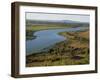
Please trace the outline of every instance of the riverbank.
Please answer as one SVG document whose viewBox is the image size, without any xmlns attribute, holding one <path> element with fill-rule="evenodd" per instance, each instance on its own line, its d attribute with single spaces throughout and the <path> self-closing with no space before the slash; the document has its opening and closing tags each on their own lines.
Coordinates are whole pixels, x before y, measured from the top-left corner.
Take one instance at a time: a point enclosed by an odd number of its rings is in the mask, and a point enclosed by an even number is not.
<svg viewBox="0 0 100 80">
<path fill-rule="evenodd" d="M 26 29 L 26 40 L 31 40 L 36 38 L 37 37 L 33 35 L 35 32 L 43 30 L 53 30 L 56 29 L 54 30 L 58 29 L 62 29 L 71 28 L 75 28 L 79 26 L 82 26 L 82 24 L 59 24 L 61 25 L 57 24 L 47 24 L 43 25 L 39 25 L 27 26 Z M 83 27 L 85 27 L 84 24 Z"/>
<path fill-rule="evenodd" d="M 49 50 L 50 51 L 38 53 L 26 56 L 26 65 L 27 67 L 42 66 L 55 66 L 60 65 L 58 66 L 63 65 L 72 65 L 85 64 L 89 64 L 89 31 L 81 31 L 77 32 L 62 32 L 58 34 L 65 36 L 63 37 L 67 38 L 66 40 L 59 43 L 58 43 Z"/>
<path fill-rule="evenodd" d="M 31 40 L 36 38 L 37 37 L 33 35 L 35 32 L 43 30 L 52 30 L 56 29 L 54 30 L 59 29 L 63 29 L 70 28 L 74 28 L 79 25 L 74 26 L 76 25 L 72 26 L 74 25 L 67 25 L 69 24 L 63 25 L 59 25 L 55 24 L 57 25 L 38 25 L 30 26 L 26 27 L 26 40 Z"/>
</svg>

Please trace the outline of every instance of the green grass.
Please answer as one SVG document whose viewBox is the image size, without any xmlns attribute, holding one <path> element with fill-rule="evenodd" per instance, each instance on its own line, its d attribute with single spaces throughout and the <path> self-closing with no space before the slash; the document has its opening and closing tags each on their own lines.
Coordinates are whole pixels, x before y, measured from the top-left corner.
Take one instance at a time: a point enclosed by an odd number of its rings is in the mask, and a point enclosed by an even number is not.
<svg viewBox="0 0 100 80">
<path fill-rule="evenodd" d="M 53 29 L 66 28 L 73 27 L 74 26 L 78 26 L 78 24 L 74 25 L 76 24 L 60 24 L 62 25 L 58 24 L 60 25 L 54 24 L 48 24 L 46 25 L 35 25 L 26 27 L 26 30 L 35 31 L 40 30 Z"/>
</svg>

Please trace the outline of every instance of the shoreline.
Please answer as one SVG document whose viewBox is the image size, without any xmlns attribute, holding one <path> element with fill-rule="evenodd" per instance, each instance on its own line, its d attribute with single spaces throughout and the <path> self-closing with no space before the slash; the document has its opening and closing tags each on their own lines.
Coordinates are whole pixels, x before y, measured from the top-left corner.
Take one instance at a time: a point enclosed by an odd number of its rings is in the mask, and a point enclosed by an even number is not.
<svg viewBox="0 0 100 80">
<path fill-rule="evenodd" d="M 31 33 L 31 34 L 27 36 L 28 33 L 26 33 L 26 40 L 31 40 L 36 38 L 38 36 L 34 36 L 34 33 L 38 31 L 47 30 L 52 30 L 56 29 L 54 30 L 59 29 L 65 29 L 66 27 L 61 27 L 57 28 L 54 28 L 46 29 L 34 30 L 36 31 L 32 30 L 26 30 L 26 32 L 30 31 L 28 32 Z M 75 28 L 76 27 L 72 27 L 70 28 Z M 68 28 L 69 28 L 71 27 L 67 27 Z"/>
<path fill-rule="evenodd" d="M 44 52 L 33 54 L 26 56 L 26 67 L 42 66 L 50 66 L 65 65 L 72 65 L 85 64 L 89 64 L 89 48 L 88 43 L 89 45 L 89 41 L 88 34 L 89 36 L 89 31 L 80 31 L 76 32 L 64 32 L 58 33 L 68 39 L 68 43 L 66 40 L 59 43 L 55 44 L 56 45 L 47 52 Z"/>
<path fill-rule="evenodd" d="M 34 36 L 34 33 L 38 31 L 42 31 L 42 30 L 54 30 L 54 29 L 56 30 L 56 29 L 76 28 L 79 27 L 79 26 L 76 27 L 76 26 L 72 26 L 72 27 L 55 27 L 55 28 L 50 28 L 50 29 L 40 29 L 40 30 L 26 30 L 26 40 L 32 40 L 32 39 L 35 39 L 37 36 Z M 27 34 L 30 33 L 30 35 L 27 35 Z M 29 32 L 28 32 L 29 31 Z M 28 33 L 27 32 L 28 32 Z"/>
</svg>

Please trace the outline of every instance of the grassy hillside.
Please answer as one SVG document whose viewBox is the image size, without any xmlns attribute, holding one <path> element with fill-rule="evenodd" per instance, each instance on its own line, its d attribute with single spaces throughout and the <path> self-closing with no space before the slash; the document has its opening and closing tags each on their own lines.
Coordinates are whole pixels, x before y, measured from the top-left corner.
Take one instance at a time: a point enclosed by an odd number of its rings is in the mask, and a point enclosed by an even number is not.
<svg viewBox="0 0 100 80">
<path fill-rule="evenodd" d="M 55 44 L 56 45 L 52 47 L 49 51 L 45 52 L 38 53 L 26 56 L 26 65 L 27 67 L 42 66 L 50 66 L 65 65 L 72 65 L 85 64 L 89 64 L 89 31 L 81 31 L 77 32 L 63 32 L 59 33 L 59 34 L 64 36 L 66 39 L 66 40 L 59 43 Z"/>
</svg>

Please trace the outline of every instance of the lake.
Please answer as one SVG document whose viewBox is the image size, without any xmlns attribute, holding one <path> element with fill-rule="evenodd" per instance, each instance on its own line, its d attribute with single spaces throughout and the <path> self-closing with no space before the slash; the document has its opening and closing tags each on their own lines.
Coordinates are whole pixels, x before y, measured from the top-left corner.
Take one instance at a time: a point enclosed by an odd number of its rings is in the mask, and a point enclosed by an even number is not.
<svg viewBox="0 0 100 80">
<path fill-rule="evenodd" d="M 58 34 L 60 32 L 64 32 L 64 31 L 68 32 L 75 31 L 83 31 L 88 29 L 88 27 L 77 27 L 73 28 L 69 28 L 57 29 L 43 30 L 37 31 L 32 35 L 34 35 L 37 37 L 34 39 L 30 40 L 26 40 L 26 55 L 29 55 L 33 53 L 38 53 L 39 52 L 46 51 L 56 44 L 57 43 L 65 40 L 65 37 Z"/>
</svg>

